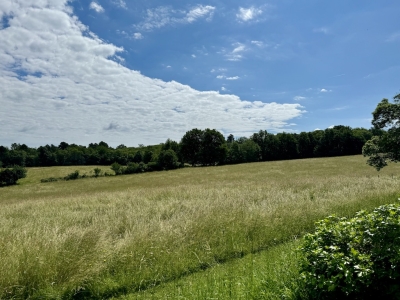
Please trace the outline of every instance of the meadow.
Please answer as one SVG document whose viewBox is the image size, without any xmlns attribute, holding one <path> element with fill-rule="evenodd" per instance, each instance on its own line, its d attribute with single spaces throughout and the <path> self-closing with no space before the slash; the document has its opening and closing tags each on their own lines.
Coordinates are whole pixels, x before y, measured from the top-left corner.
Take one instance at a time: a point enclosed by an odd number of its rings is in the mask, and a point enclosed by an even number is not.
<svg viewBox="0 0 400 300">
<path fill-rule="evenodd" d="M 398 201 L 399 193 L 400 166 L 392 165 L 379 172 L 366 165 L 363 156 L 340 157 L 255 163 L 214 167 L 187 168 L 170 171 L 41 183 L 40 178 L 62 177 L 76 170 L 88 173 L 96 167 L 67 167 L 29 168 L 27 177 L 19 181 L 18 185 L 0 189 L 0 256 L 2 263 L 0 275 L 0 299 L 105 299 L 109 298 L 140 299 L 278 299 L 295 297 L 296 261 L 295 249 L 303 234 L 313 230 L 314 222 L 329 215 L 352 216 L 361 209 L 370 210 L 379 205 Z M 108 167 L 100 167 L 105 171 L 111 172 Z"/>
</svg>

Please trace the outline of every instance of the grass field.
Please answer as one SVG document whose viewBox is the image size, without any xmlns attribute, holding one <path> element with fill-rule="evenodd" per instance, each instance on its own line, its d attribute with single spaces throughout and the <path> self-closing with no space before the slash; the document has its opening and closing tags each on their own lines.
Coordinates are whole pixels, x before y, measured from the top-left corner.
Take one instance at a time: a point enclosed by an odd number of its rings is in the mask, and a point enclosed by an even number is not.
<svg viewBox="0 0 400 300">
<path fill-rule="evenodd" d="M 58 167 L 29 169 L 27 178 L 21 180 L 19 185 L 0 189 L 0 254 L 2 265 L 0 276 L 0 299 L 80 299 L 85 298 L 99 299 L 115 297 L 130 299 L 247 299 L 260 298 L 273 299 L 290 298 L 293 278 L 296 272 L 292 250 L 298 242 L 290 242 L 313 229 L 315 221 L 333 213 L 343 216 L 350 216 L 360 209 L 371 209 L 381 204 L 395 202 L 399 196 L 400 166 L 392 165 L 378 173 L 366 164 L 362 156 L 296 160 L 201 168 L 188 168 L 171 171 L 112 177 L 89 178 L 72 181 L 40 183 L 41 178 L 64 176 L 76 170 L 87 174 L 95 167 Z M 270 268 L 278 270 L 272 278 Z"/>
</svg>

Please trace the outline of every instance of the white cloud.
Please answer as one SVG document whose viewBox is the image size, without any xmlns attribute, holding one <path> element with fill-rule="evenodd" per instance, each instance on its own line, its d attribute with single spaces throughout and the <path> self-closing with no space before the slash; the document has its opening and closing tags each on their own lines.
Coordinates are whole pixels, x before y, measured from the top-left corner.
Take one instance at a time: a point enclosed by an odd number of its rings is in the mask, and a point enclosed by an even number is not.
<svg viewBox="0 0 400 300">
<path fill-rule="evenodd" d="M 321 27 L 319 28 L 315 28 L 313 31 L 313 32 L 318 33 L 329 34 L 330 32 L 330 30 L 326 27 Z"/>
<path fill-rule="evenodd" d="M 215 77 L 218 79 L 223 79 L 226 77 L 222 75 L 219 75 Z"/>
<path fill-rule="evenodd" d="M 99 4 L 95 2 L 91 2 L 89 7 L 94 10 L 98 13 L 100 13 L 104 12 L 104 8 Z"/>
<path fill-rule="evenodd" d="M 207 17 L 209 21 L 212 17 L 215 9 L 216 8 L 212 6 L 208 6 L 198 5 L 198 6 L 189 11 L 186 15 L 186 21 L 189 23 L 191 23 L 197 20 L 197 19 Z"/>
<path fill-rule="evenodd" d="M 306 99 L 306 97 L 300 96 L 296 96 L 292 99 L 296 101 L 301 101 Z"/>
<path fill-rule="evenodd" d="M 226 68 L 222 68 L 216 69 L 213 68 L 210 72 L 212 73 L 217 72 L 225 72 L 228 70 Z"/>
<path fill-rule="evenodd" d="M 140 30 L 145 30 L 149 31 L 160 28 L 170 25 L 179 24 L 189 24 L 201 19 L 211 20 L 216 7 L 210 6 L 197 5 L 197 6 L 188 11 L 182 10 L 175 10 L 170 7 L 164 6 L 158 7 L 154 9 L 148 9 L 146 12 L 146 16 L 144 21 L 134 26 Z"/>
<path fill-rule="evenodd" d="M 142 39 L 143 39 L 143 35 L 141 33 L 137 32 L 133 34 L 133 39 L 137 40 Z"/>
<path fill-rule="evenodd" d="M 196 55 L 194 54 L 190 55 L 194 58 L 196 58 Z"/>
<path fill-rule="evenodd" d="M 246 22 L 252 20 L 263 13 L 263 11 L 261 8 L 257 8 L 253 6 L 249 7 L 251 8 L 245 8 L 241 7 L 240 6 L 239 11 L 236 15 L 237 18 L 241 21 Z"/>
<path fill-rule="evenodd" d="M 125 1 L 123 0 L 115 0 L 113 1 L 112 2 L 112 3 L 121 8 L 126 9 L 127 9 L 127 5 Z"/>
<path fill-rule="evenodd" d="M 234 77 L 226 77 L 226 80 L 237 80 L 241 77 L 237 76 L 232 76 Z"/>
<path fill-rule="evenodd" d="M 253 44 L 259 47 L 263 47 L 264 45 L 264 43 L 263 42 L 254 40 L 255 41 L 251 41 L 251 44 Z"/>
<path fill-rule="evenodd" d="M 64 0 L 52 0 L 51 2 L 39 1 L 22 1 L 11 9 L 0 6 L 0 16 L 13 15 L 10 26 L 0 31 L 0 86 L 5 87 L 0 94 L 0 144 L 5 145 L 15 142 L 36 146 L 64 141 L 86 145 L 89 143 L 103 140 L 112 145 L 135 143 L 154 144 L 162 142 L 169 138 L 179 140 L 185 132 L 193 128 L 214 128 L 221 131 L 228 131 L 236 135 L 249 135 L 261 128 L 276 131 L 287 129 L 292 119 L 300 116 L 305 112 L 300 104 L 265 103 L 260 101 L 245 101 L 234 95 L 221 94 L 217 91 L 200 91 L 174 81 L 166 82 L 144 76 L 138 72 L 127 68 L 114 61 L 123 48 L 104 42 L 90 31 L 78 19 Z"/>
<path fill-rule="evenodd" d="M 327 128 L 332 129 L 333 129 L 335 125 L 332 125 Z"/>
<path fill-rule="evenodd" d="M 228 61 L 240 61 L 243 57 L 243 51 L 244 53 L 247 49 L 245 45 L 241 43 L 235 43 L 234 45 L 233 43 L 234 49 L 225 55 Z"/>
<path fill-rule="evenodd" d="M 323 88 L 319 91 L 322 93 L 332 92 L 332 90 L 328 90 L 324 88 Z"/>
<path fill-rule="evenodd" d="M 226 91 L 228 90 L 224 87 L 221 87 L 221 91 Z"/>
</svg>

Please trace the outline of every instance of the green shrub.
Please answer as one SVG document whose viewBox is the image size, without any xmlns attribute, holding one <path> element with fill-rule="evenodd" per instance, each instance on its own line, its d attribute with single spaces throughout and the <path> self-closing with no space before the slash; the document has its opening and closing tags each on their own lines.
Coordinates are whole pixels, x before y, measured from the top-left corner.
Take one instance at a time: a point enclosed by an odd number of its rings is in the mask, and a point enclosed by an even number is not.
<svg viewBox="0 0 400 300">
<path fill-rule="evenodd" d="M 80 178 L 79 173 L 79 171 L 77 170 L 75 171 L 72 173 L 71 173 L 64 177 L 65 180 L 75 180 Z"/>
<path fill-rule="evenodd" d="M 161 151 L 158 157 L 158 161 L 157 162 L 160 167 L 167 170 L 174 169 L 178 168 L 179 164 L 177 155 L 176 154 L 172 149 L 167 149 L 169 150 L 165 150 Z"/>
<path fill-rule="evenodd" d="M 147 164 L 147 170 L 148 172 L 157 171 L 161 171 L 162 169 L 157 162 L 151 161 Z"/>
<path fill-rule="evenodd" d="M 41 182 L 44 183 L 51 182 L 55 182 L 59 180 L 59 179 L 54 177 L 51 177 L 47 178 L 41 179 Z"/>
<path fill-rule="evenodd" d="M 100 168 L 96 168 L 92 171 L 94 171 L 94 177 L 96 177 L 96 178 L 100 176 L 101 176 L 101 169 Z"/>
<path fill-rule="evenodd" d="M 133 174 L 139 172 L 139 164 L 134 162 L 130 162 L 130 164 L 129 162 L 124 170 L 124 174 Z"/>
<path fill-rule="evenodd" d="M 111 169 L 115 172 L 115 175 L 119 175 L 123 174 L 124 169 L 119 163 L 115 162 L 111 165 Z"/>
<path fill-rule="evenodd" d="M 27 170 L 23 167 L 16 165 L 11 169 L 5 169 L 1 171 L 0 172 L 0 186 L 7 186 L 16 184 L 19 179 L 27 177 L 26 176 Z"/>
<path fill-rule="evenodd" d="M 391 204 L 378 207 L 371 214 L 361 210 L 353 219 L 341 218 L 331 216 L 317 223 L 316 233 L 306 235 L 300 251 L 303 257 L 301 264 L 301 279 L 304 284 L 306 292 L 311 299 L 368 299 L 382 297 L 386 299 L 400 299 L 400 205 Z"/>
</svg>

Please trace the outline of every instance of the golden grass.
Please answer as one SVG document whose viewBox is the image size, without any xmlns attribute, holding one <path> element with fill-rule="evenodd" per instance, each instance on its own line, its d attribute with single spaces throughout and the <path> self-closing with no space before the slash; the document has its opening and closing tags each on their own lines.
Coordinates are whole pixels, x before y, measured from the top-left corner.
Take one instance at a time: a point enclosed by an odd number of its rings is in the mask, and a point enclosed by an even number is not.
<svg viewBox="0 0 400 300">
<path fill-rule="evenodd" d="M 80 295 L 102 298 L 148 288 L 252 252 L 256 252 L 311 230 L 315 221 L 329 214 L 351 215 L 360 209 L 395 201 L 399 192 L 399 166 L 393 165 L 379 173 L 365 164 L 365 159 L 360 156 L 270 162 L 206 168 L 188 168 L 172 171 L 113 177 L 90 178 L 64 182 L 40 183 L 40 178 L 64 176 L 76 170 L 89 173 L 94 167 L 68 167 L 34 168 L 28 170 L 28 175 L 19 185 L 0 189 L 0 256 L 2 260 L 2 271 L 0 275 L 0 298 L 25 298 L 29 297 L 70 298 Z"/>
</svg>

